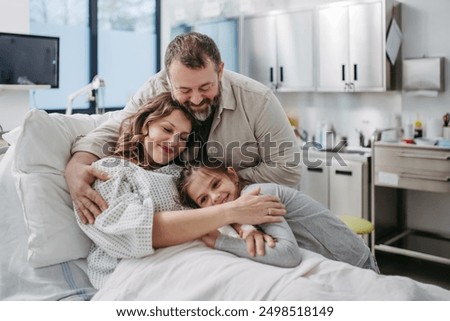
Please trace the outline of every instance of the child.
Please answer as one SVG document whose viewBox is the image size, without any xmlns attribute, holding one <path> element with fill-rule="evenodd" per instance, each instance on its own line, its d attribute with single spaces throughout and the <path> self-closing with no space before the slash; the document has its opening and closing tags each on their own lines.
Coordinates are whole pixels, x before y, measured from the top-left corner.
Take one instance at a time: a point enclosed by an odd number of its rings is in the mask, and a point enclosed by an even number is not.
<svg viewBox="0 0 450 321">
<path fill-rule="evenodd" d="M 230 167 L 226 167 L 218 161 L 209 161 L 201 165 L 190 165 L 184 168 L 178 182 L 178 187 L 181 203 L 191 207 L 208 207 L 232 201 L 239 197 L 242 193 L 246 193 L 259 186 L 262 194 L 278 196 L 286 209 L 285 221 L 278 223 L 264 224 L 259 226 L 264 232 L 277 240 L 276 246 L 272 248 L 266 246 L 266 255 L 250 257 L 245 249 L 245 240 L 225 235 L 216 231 L 210 233 L 201 239 L 209 246 L 263 263 L 284 267 L 292 267 L 298 265 L 301 260 L 299 247 L 318 253 L 329 259 L 345 262 L 355 266 L 371 269 L 379 273 L 376 263 L 364 241 L 352 231 L 326 208 L 303 193 L 294 189 L 273 183 L 248 184 L 240 179 L 234 169 Z"/>
</svg>

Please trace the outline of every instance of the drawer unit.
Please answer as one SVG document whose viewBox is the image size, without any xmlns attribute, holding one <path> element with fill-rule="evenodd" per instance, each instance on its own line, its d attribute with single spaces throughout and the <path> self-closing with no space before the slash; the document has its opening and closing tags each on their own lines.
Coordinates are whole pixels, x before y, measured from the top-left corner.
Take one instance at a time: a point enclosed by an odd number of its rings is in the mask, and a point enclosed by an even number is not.
<svg viewBox="0 0 450 321">
<path fill-rule="evenodd" d="M 442 192 L 446 193 L 450 192 L 450 149 L 445 149 L 437 147 L 429 147 L 392 144 L 393 145 L 377 143 L 375 147 L 374 159 L 375 171 L 375 185 L 401 188 L 435 192 Z"/>
<path fill-rule="evenodd" d="M 373 167 L 372 172 L 374 177 L 372 189 L 372 219 L 375 223 L 375 230 L 372 247 L 376 250 L 399 254 L 450 265 L 450 234 L 446 234 L 410 228 L 407 219 L 407 210 L 404 206 L 404 195 L 402 190 L 412 190 L 443 193 L 450 193 L 450 149 L 431 146 L 422 146 L 388 143 L 375 142 L 373 149 Z M 386 212 L 389 217 L 390 212 L 384 206 L 387 201 L 386 197 L 375 198 L 376 192 L 387 191 L 388 190 L 396 191 L 396 201 L 390 205 L 394 210 L 395 220 L 386 220 Z M 384 224 L 389 221 L 394 224 Z"/>
</svg>

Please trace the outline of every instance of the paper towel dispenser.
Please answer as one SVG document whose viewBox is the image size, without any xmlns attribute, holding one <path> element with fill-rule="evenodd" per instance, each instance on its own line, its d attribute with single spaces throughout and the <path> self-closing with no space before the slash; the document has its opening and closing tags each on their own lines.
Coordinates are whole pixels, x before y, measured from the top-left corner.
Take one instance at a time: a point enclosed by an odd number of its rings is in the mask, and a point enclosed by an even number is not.
<svg viewBox="0 0 450 321">
<path fill-rule="evenodd" d="M 403 90 L 408 91 L 445 91 L 444 77 L 445 77 L 444 67 L 445 57 L 439 57 L 433 58 L 412 58 L 403 60 Z"/>
</svg>

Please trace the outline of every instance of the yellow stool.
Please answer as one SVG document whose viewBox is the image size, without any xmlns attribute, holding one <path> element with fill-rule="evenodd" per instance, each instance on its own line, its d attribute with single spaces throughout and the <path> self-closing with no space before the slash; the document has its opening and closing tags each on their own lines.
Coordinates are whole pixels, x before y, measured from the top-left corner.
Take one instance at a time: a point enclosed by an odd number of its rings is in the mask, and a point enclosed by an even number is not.
<svg viewBox="0 0 450 321">
<path fill-rule="evenodd" d="M 337 215 L 347 226 L 348 227 L 357 234 L 360 235 L 370 234 L 374 229 L 374 224 L 369 221 L 365 219 L 353 216 L 347 215 Z"/>
</svg>

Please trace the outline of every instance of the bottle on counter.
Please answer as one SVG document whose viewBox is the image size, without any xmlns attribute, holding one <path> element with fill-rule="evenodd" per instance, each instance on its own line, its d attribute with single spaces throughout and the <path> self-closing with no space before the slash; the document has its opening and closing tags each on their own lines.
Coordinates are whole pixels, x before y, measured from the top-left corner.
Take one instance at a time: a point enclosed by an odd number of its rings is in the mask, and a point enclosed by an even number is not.
<svg viewBox="0 0 450 321">
<path fill-rule="evenodd" d="M 419 115 L 417 115 L 417 118 L 415 123 L 414 132 L 414 138 L 419 138 L 423 137 L 423 125 L 421 120 L 420 119 Z"/>
<path fill-rule="evenodd" d="M 415 135 L 414 128 L 415 127 L 411 119 L 408 119 L 404 126 L 403 133 L 403 139 L 408 140 L 413 139 Z"/>
</svg>

